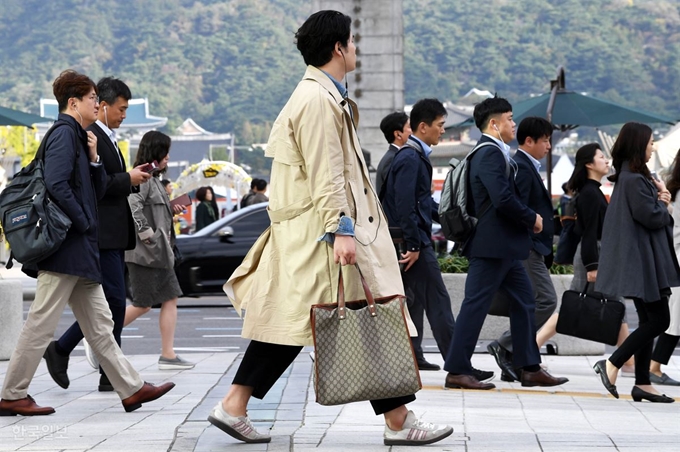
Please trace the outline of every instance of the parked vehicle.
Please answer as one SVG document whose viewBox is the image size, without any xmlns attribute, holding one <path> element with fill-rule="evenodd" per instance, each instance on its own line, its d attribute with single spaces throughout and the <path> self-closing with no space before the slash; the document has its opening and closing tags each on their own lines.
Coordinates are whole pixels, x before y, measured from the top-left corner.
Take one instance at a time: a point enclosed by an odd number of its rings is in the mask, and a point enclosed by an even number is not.
<svg viewBox="0 0 680 452">
<path fill-rule="evenodd" d="M 176 243 L 183 257 L 182 263 L 176 268 L 176 273 L 184 295 L 195 297 L 209 295 L 224 294 L 222 287 L 234 271 L 242 262 L 245 256 L 259 236 L 270 224 L 270 220 L 266 210 L 267 203 L 260 203 L 241 209 L 218 220 L 192 235 L 178 235 Z"/>
</svg>

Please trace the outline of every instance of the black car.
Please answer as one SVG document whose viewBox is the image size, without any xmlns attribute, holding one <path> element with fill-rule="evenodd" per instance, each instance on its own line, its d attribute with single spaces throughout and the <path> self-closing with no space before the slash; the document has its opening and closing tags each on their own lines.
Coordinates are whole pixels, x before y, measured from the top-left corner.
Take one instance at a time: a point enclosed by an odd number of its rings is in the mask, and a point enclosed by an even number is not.
<svg viewBox="0 0 680 452">
<path fill-rule="evenodd" d="M 234 271 L 241 263 L 252 246 L 261 234 L 270 224 L 270 220 L 266 210 L 267 203 L 260 203 L 241 209 L 218 220 L 193 235 L 178 235 L 176 242 L 183 259 L 176 272 L 184 296 L 224 295 L 222 287 Z"/>
</svg>

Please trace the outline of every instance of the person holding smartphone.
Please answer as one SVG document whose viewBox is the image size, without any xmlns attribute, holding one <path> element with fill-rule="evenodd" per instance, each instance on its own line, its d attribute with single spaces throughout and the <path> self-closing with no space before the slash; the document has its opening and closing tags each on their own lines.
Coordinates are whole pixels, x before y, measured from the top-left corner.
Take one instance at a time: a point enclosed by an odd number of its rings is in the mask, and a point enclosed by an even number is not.
<svg viewBox="0 0 680 452">
<path fill-rule="evenodd" d="M 127 307 L 125 315 L 125 327 L 150 310 L 153 305 L 161 304 L 159 323 L 162 343 L 162 349 L 158 364 L 159 370 L 180 370 L 193 368 L 194 364 L 183 359 L 174 352 L 174 337 L 177 319 L 177 298 L 182 294 L 174 269 L 174 256 L 173 249 L 175 238 L 173 223 L 173 214 L 180 213 L 185 207 L 181 205 L 171 205 L 168 195 L 159 177 L 167 169 L 171 140 L 169 136 L 157 131 L 149 131 L 142 137 L 134 166 L 157 163 L 159 169 L 152 172 L 153 176 L 148 183 L 140 187 L 139 193 L 131 194 L 128 199 L 135 225 L 137 245 L 135 249 L 126 252 L 125 259 L 129 271 L 132 296 L 132 305 Z"/>
</svg>

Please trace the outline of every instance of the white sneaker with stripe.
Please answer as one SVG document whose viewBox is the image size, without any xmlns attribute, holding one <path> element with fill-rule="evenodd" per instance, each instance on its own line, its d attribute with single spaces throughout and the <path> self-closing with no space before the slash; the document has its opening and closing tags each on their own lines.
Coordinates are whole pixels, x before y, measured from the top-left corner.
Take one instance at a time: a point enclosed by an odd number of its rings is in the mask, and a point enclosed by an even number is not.
<svg viewBox="0 0 680 452">
<path fill-rule="evenodd" d="M 413 412 L 409 411 L 404 422 L 402 429 L 398 431 L 393 431 L 386 425 L 384 435 L 384 444 L 390 446 L 398 445 L 413 446 L 431 444 L 439 441 L 449 436 L 453 433 L 453 428 L 445 425 L 438 425 L 425 422 L 417 418 Z"/>
<path fill-rule="evenodd" d="M 208 418 L 208 421 L 229 435 L 241 441 L 248 443 L 269 443 L 272 436 L 261 434 L 256 430 L 247 416 L 243 416 L 237 417 L 229 415 L 222 407 L 221 400 L 214 408 Z"/>
</svg>

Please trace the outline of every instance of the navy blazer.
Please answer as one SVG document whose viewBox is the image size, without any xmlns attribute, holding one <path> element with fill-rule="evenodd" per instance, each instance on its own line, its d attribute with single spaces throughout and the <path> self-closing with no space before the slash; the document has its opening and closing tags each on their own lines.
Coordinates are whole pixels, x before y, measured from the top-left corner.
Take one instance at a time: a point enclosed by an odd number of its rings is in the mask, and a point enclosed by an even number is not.
<svg viewBox="0 0 680 452">
<path fill-rule="evenodd" d="M 415 139 L 409 138 L 408 142 L 395 153 L 384 189 L 383 206 L 389 225 L 401 227 L 408 251 L 419 251 L 421 247 L 431 246 L 431 237 L 433 214 L 438 208 L 437 204 L 432 198 L 431 188 L 432 178 L 432 165 L 419 144 Z"/>
<path fill-rule="evenodd" d="M 380 160 L 376 173 L 376 177 L 375 190 L 381 200 L 382 200 L 383 196 L 381 192 L 388 177 L 391 166 L 395 155 L 399 148 L 399 147 L 393 144 L 390 144 L 388 149 L 384 156 Z"/>
<path fill-rule="evenodd" d="M 539 174 L 536 170 L 533 164 L 527 155 L 518 150 L 513 158 L 517 164 L 518 168 L 515 182 L 519 191 L 519 198 L 522 203 L 543 217 L 543 229 L 541 233 L 537 234 L 533 234 L 533 225 L 530 230 L 530 234 L 533 242 L 533 249 L 538 253 L 544 256 L 549 256 L 552 252 L 553 237 L 554 233 L 553 214 L 553 209 L 552 200 Z"/>
<path fill-rule="evenodd" d="M 532 245 L 529 233 L 535 224 L 536 213 L 520 201 L 519 194 L 515 181 L 515 170 L 510 171 L 510 175 L 506 177 L 506 162 L 505 157 L 498 147 L 490 145 L 479 148 L 469 161 L 469 186 L 472 197 L 472 211 L 477 212 L 489 199 L 492 206 L 480 217 L 472 236 L 464 246 L 462 252 L 467 257 L 526 260 Z M 492 139 L 483 135 L 477 144 L 492 143 Z"/>
<path fill-rule="evenodd" d="M 120 152 L 113 144 L 111 140 L 96 122 L 86 129 L 92 131 L 97 138 L 97 150 L 107 175 L 105 196 L 98 202 L 99 228 L 99 248 L 107 250 L 127 250 L 134 249 L 136 245 L 136 233 L 127 197 L 137 187 L 132 187 L 130 176 L 126 171 L 124 158 Z"/>
<path fill-rule="evenodd" d="M 69 122 L 71 127 L 63 126 L 56 129 L 48 138 L 45 149 L 45 172 L 44 177 L 47 189 L 51 197 L 71 219 L 72 224 L 63 243 L 56 252 L 37 264 L 38 269 L 82 277 L 101 283 L 102 277 L 99 258 L 97 201 L 104 195 L 106 188 L 106 173 L 102 164 L 91 165 L 89 160 L 86 131 L 71 116 L 60 113 L 58 119 Z M 74 187 L 72 181 L 72 173 L 75 167 L 78 172 Z M 78 154 L 78 162 L 76 166 L 76 154 Z"/>
</svg>

